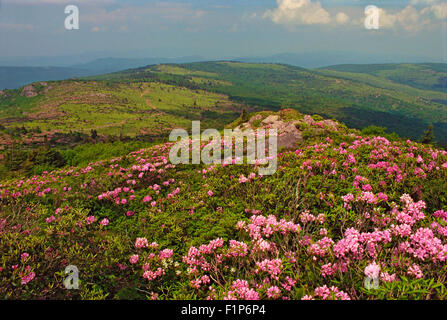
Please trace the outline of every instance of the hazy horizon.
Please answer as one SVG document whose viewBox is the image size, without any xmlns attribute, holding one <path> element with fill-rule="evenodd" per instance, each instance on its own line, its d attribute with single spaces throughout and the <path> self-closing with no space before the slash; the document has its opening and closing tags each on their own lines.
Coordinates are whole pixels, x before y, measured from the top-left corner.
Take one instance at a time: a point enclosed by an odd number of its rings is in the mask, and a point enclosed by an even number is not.
<svg viewBox="0 0 447 320">
<path fill-rule="evenodd" d="M 322 56 L 321 66 L 335 64 L 345 55 L 356 63 L 419 62 L 447 62 L 446 38 L 447 34 L 447 3 L 440 0 L 396 0 L 391 4 L 378 1 L 350 0 L 260 0 L 256 1 L 240 0 L 181 1 L 103 0 L 1 0 L 0 5 L 0 65 L 68 66 L 108 57 L 132 59 L 153 58 L 173 58 L 199 56 L 207 60 L 267 57 L 284 54 L 307 55 L 316 54 Z M 367 30 L 364 25 L 366 6 L 373 4 L 380 8 L 380 30 Z M 79 30 L 65 30 L 64 23 L 67 16 L 64 11 L 67 5 L 76 5 L 79 10 Z M 335 56 L 334 62 L 330 62 L 330 54 Z"/>
</svg>

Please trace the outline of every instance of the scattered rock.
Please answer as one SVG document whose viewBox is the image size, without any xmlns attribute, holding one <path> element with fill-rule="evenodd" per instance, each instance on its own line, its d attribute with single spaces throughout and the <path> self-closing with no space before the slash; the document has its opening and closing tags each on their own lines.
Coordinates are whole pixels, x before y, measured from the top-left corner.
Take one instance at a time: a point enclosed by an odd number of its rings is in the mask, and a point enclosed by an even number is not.
<svg viewBox="0 0 447 320">
<path fill-rule="evenodd" d="M 250 118 L 249 123 L 249 124 L 253 124 L 255 121 L 260 120 L 262 119 L 262 115 L 258 114 L 259 115 L 256 115 Z"/>
<path fill-rule="evenodd" d="M 278 136 L 277 145 L 278 150 L 285 148 L 286 149 L 296 149 L 303 140 L 303 139 L 302 135 L 300 131 L 296 130 L 295 132 L 286 132 Z"/>
<path fill-rule="evenodd" d="M 277 146 L 278 150 L 285 149 L 293 150 L 299 148 L 304 139 L 301 131 L 298 126 L 305 123 L 312 127 L 312 134 L 316 136 L 324 135 L 328 131 L 337 131 L 339 125 L 336 121 L 330 120 L 315 121 L 310 115 L 305 115 L 302 120 L 294 120 L 288 121 L 278 115 L 272 114 L 261 121 L 261 128 L 265 129 L 267 134 L 268 129 L 277 129 Z M 247 122 L 240 125 L 235 128 L 243 131 L 246 129 L 252 129 L 251 124 L 262 119 L 262 115 L 255 115 Z"/>
<path fill-rule="evenodd" d="M 279 120 L 280 121 L 276 121 L 269 125 L 271 126 L 268 126 L 272 129 L 277 129 L 281 132 L 286 125 L 283 121 Z"/>
<path fill-rule="evenodd" d="M 286 133 L 299 132 L 299 131 L 294 123 L 288 123 L 283 129 L 282 131 Z"/>
<path fill-rule="evenodd" d="M 272 124 L 277 121 L 279 120 L 279 116 L 277 115 L 271 115 L 267 117 L 262 121 L 262 124 Z"/>
<path fill-rule="evenodd" d="M 50 86 L 45 87 L 44 92 L 45 94 L 49 92 L 48 91 L 52 89 L 53 88 L 50 84 Z"/>
<path fill-rule="evenodd" d="M 36 93 L 35 89 L 33 85 L 29 85 L 24 87 L 20 95 L 23 96 L 28 97 L 32 97 L 37 96 L 37 91 Z"/>
<path fill-rule="evenodd" d="M 336 131 L 338 130 L 338 123 L 332 120 L 323 120 L 325 121 L 320 121 L 324 124 L 325 128 L 327 128 L 331 130 Z"/>
<path fill-rule="evenodd" d="M 303 119 L 304 122 L 311 126 L 314 125 L 315 125 L 316 122 L 315 121 L 310 115 L 305 115 Z"/>
</svg>

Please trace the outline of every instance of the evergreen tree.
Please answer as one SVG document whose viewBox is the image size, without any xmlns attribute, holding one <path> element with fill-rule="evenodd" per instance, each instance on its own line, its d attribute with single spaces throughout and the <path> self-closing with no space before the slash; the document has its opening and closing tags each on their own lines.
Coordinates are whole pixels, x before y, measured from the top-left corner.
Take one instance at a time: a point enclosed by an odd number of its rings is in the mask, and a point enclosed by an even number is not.
<svg viewBox="0 0 447 320">
<path fill-rule="evenodd" d="M 241 118 L 243 122 L 247 122 L 249 120 L 248 118 L 248 114 L 246 109 L 244 108 L 242 111 Z"/>
<path fill-rule="evenodd" d="M 421 137 L 420 142 L 424 144 L 434 144 L 435 142 L 435 137 L 433 131 L 433 125 L 429 125 L 428 129 L 425 131 L 423 136 Z"/>
<path fill-rule="evenodd" d="M 91 137 L 92 139 L 96 139 L 98 136 L 97 131 L 95 129 L 91 129 Z"/>
</svg>

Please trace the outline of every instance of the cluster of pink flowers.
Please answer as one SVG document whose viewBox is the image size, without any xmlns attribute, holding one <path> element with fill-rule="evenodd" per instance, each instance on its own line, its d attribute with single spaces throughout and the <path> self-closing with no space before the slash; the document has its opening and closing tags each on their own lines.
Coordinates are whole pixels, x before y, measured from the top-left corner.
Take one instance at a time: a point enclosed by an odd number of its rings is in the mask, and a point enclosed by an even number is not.
<svg viewBox="0 0 447 320">
<path fill-rule="evenodd" d="M 377 262 L 374 262 L 370 264 L 365 268 L 364 272 L 366 276 L 374 279 L 378 279 L 380 274 L 380 266 L 375 263 Z"/>
<path fill-rule="evenodd" d="M 92 224 L 95 220 L 95 217 L 94 216 L 90 216 L 86 218 L 85 219 L 85 220 L 87 224 L 88 225 Z"/>
<path fill-rule="evenodd" d="M 410 236 L 410 243 L 406 251 L 412 255 L 420 260 L 425 261 L 430 258 L 434 262 L 445 262 L 447 258 L 447 243 L 445 246 L 442 242 L 440 238 L 435 237 L 432 230 L 428 228 L 418 228 L 415 233 Z"/>
<path fill-rule="evenodd" d="M 171 249 L 165 249 L 161 251 L 160 251 L 159 256 L 160 260 L 161 258 L 162 260 L 171 258 L 173 255 L 173 250 Z"/>
<path fill-rule="evenodd" d="M 256 262 L 257 270 L 256 268 L 255 273 L 257 273 L 261 271 L 266 272 L 267 272 L 272 279 L 278 280 L 283 268 L 282 260 L 281 259 L 277 259 L 269 260 L 271 259 L 266 259 L 260 262 Z"/>
<path fill-rule="evenodd" d="M 143 278 L 148 279 L 146 280 L 152 281 L 164 275 L 165 274 L 165 270 L 164 269 L 159 267 L 154 271 L 148 270 L 143 273 Z"/>
<path fill-rule="evenodd" d="M 157 252 L 159 249 L 159 245 L 155 242 L 149 243 L 146 238 L 137 238 L 135 242 L 135 247 L 138 249 L 149 249 L 149 253 L 145 252 L 145 250 L 140 251 L 142 254 L 134 254 L 130 256 L 129 260 L 130 264 L 136 265 L 140 262 L 142 263 L 143 277 L 144 278 L 150 281 L 152 281 L 161 277 L 166 274 L 167 271 L 172 263 L 171 259 L 174 253 L 173 249 L 164 249 Z"/>
<path fill-rule="evenodd" d="M 272 286 L 268 288 L 266 294 L 267 292 L 267 297 L 271 299 L 278 299 L 281 295 L 281 290 L 276 286 Z"/>
<path fill-rule="evenodd" d="M 145 238 L 137 238 L 135 242 L 135 247 L 138 248 L 147 248 L 148 246 L 148 240 Z"/>
<path fill-rule="evenodd" d="M 224 299 L 225 300 L 259 300 L 259 295 L 257 291 L 249 287 L 249 283 L 245 280 L 238 279 L 234 281 L 233 281 L 232 285 L 231 290 L 226 293 Z"/>
<path fill-rule="evenodd" d="M 207 245 L 202 245 L 198 248 L 193 246 L 189 248 L 187 255 L 182 258 L 184 263 L 188 264 L 190 271 L 188 271 L 192 274 L 196 273 L 200 269 L 204 271 L 210 271 L 211 265 L 207 260 L 205 256 L 214 256 L 218 248 L 222 248 L 224 243 L 223 239 L 219 238 L 214 240 L 213 240 Z"/>
<path fill-rule="evenodd" d="M 315 297 L 319 297 L 323 300 L 351 300 L 351 299 L 348 294 L 338 289 L 337 287 L 333 286 L 329 287 L 325 285 L 321 287 L 317 287 L 315 290 Z M 308 298 L 304 300 L 309 300 L 309 297 L 305 297 Z"/>
<path fill-rule="evenodd" d="M 229 243 L 229 247 L 226 252 L 225 255 L 227 257 L 245 257 L 248 253 L 248 246 L 246 243 L 237 241 L 235 240 L 230 240 Z"/>
<path fill-rule="evenodd" d="M 139 255 L 135 254 L 136 255 L 132 255 L 129 259 L 129 261 L 131 264 L 135 264 L 138 263 L 139 259 Z"/>
<path fill-rule="evenodd" d="M 35 272 L 31 271 L 31 270 L 30 266 L 26 266 L 25 269 L 25 274 L 21 273 L 21 284 L 24 285 L 28 284 L 31 281 L 35 278 Z"/>
<path fill-rule="evenodd" d="M 239 183 L 244 183 L 249 182 L 256 178 L 256 173 L 252 172 L 253 173 L 250 173 L 248 177 L 244 177 L 246 176 L 242 174 L 239 178 Z"/>
<path fill-rule="evenodd" d="M 272 215 L 266 217 L 259 215 L 254 215 L 250 217 L 251 222 L 247 226 L 244 221 L 239 222 L 236 226 L 238 229 L 242 229 L 249 233 L 250 237 L 255 240 L 261 239 L 263 236 L 267 238 L 271 237 L 274 233 L 278 233 L 282 235 L 285 235 L 289 233 L 296 233 L 300 231 L 300 225 L 296 224 L 291 221 L 286 221 L 285 219 L 277 220 L 276 216 Z"/>
<path fill-rule="evenodd" d="M 413 276 L 417 279 L 423 278 L 424 276 L 423 272 L 417 264 L 413 264 L 413 265 L 409 267 L 408 272 L 409 275 Z"/>
<path fill-rule="evenodd" d="M 25 252 L 21 254 L 21 260 L 24 262 L 26 262 L 30 256 L 29 253 Z"/>
<path fill-rule="evenodd" d="M 203 285 L 209 284 L 211 281 L 209 276 L 207 275 L 203 275 L 203 276 L 197 279 L 191 281 L 190 283 L 192 287 L 196 289 L 200 289 L 202 286 Z"/>
<path fill-rule="evenodd" d="M 308 249 L 309 254 L 316 256 L 324 257 L 329 251 L 334 243 L 334 242 L 331 238 L 327 237 L 323 237 L 323 238 L 312 244 Z"/>
<path fill-rule="evenodd" d="M 46 219 L 46 223 L 49 223 L 47 224 L 51 223 L 56 220 L 56 217 L 55 216 L 51 216 L 47 218 Z"/>
</svg>

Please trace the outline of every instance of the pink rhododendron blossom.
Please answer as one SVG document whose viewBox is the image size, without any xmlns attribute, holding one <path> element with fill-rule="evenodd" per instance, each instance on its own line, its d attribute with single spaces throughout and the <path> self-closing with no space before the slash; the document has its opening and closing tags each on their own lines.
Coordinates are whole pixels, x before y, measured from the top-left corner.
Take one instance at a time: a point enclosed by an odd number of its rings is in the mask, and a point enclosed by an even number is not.
<svg viewBox="0 0 447 320">
<path fill-rule="evenodd" d="M 139 260 L 139 255 L 133 255 L 129 258 L 129 262 L 132 264 L 136 264 Z"/>
<path fill-rule="evenodd" d="M 365 267 L 364 274 L 368 277 L 375 279 L 379 278 L 380 271 L 380 267 L 374 262 Z"/>
<path fill-rule="evenodd" d="M 147 248 L 148 246 L 148 242 L 146 238 L 137 238 L 135 242 L 135 247 L 138 248 Z"/>
</svg>

